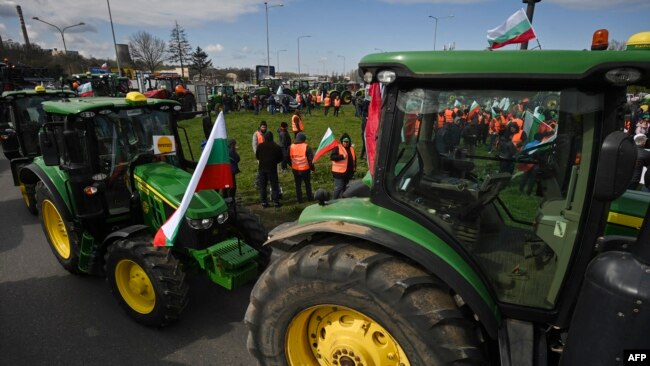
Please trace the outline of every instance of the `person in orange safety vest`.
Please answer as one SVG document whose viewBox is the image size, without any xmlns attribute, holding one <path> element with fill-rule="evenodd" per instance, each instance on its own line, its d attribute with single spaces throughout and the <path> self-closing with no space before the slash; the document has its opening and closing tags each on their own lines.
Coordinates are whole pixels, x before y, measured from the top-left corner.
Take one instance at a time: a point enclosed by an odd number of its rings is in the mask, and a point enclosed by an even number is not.
<svg viewBox="0 0 650 366">
<path fill-rule="evenodd" d="M 328 114 L 331 102 L 331 100 L 329 94 L 327 94 L 324 99 L 323 103 L 324 109 L 324 115 L 327 116 Z"/>
<path fill-rule="evenodd" d="M 299 132 L 304 131 L 304 125 L 302 119 L 300 115 L 300 110 L 296 109 L 293 116 L 292 115 L 291 124 L 292 130 L 294 134 L 294 138 Z"/>
<path fill-rule="evenodd" d="M 302 132 L 300 132 L 296 135 L 294 143 L 290 146 L 289 152 L 294 179 L 297 199 L 298 203 L 303 203 L 302 188 L 302 184 L 304 181 L 307 200 L 312 201 L 313 199 L 313 195 L 311 187 L 311 171 L 315 170 L 313 163 L 313 152 L 306 142 L 306 135 Z"/>
<path fill-rule="evenodd" d="M 356 171 L 356 163 L 357 163 L 355 151 L 351 144 L 350 136 L 346 133 L 342 133 L 338 147 L 333 149 L 330 157 L 332 161 L 332 176 L 333 174 L 335 188 L 333 194 L 333 199 L 340 198 L 347 186 Z"/>
</svg>

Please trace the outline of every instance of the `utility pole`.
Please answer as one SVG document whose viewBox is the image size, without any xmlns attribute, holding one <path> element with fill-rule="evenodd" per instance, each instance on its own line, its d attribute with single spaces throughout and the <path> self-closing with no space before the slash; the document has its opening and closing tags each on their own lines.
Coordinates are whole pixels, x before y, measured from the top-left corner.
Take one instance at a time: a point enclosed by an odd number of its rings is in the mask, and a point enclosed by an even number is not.
<svg viewBox="0 0 650 366">
<path fill-rule="evenodd" d="M 523 4 L 527 4 L 527 9 L 526 13 L 529 20 L 532 26 L 533 17 L 534 13 L 535 4 L 540 2 L 542 0 L 522 0 Z M 528 48 L 528 41 L 521 43 L 520 49 L 523 50 L 527 50 Z"/>
</svg>

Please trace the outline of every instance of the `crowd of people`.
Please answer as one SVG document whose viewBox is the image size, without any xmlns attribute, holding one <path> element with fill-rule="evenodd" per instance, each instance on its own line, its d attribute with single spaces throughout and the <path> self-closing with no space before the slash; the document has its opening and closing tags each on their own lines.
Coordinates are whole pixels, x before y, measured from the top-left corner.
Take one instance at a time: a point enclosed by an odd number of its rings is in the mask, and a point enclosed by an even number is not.
<svg viewBox="0 0 650 366">
<path fill-rule="evenodd" d="M 314 164 L 314 151 L 308 144 L 301 108 L 294 110 L 289 123 L 281 121 L 277 129 L 277 141 L 265 120 L 261 121 L 257 129 L 252 135 L 251 144 L 254 155 L 257 161 L 257 171 L 254 184 L 259 192 L 260 203 L 263 208 L 282 206 L 283 191 L 279 181 L 279 174 L 291 172 L 294 179 L 296 202 L 301 203 L 314 200 L 314 196 L 311 183 L 312 175 L 316 168 Z M 328 155 L 331 162 L 331 173 L 334 184 L 333 199 L 340 198 L 356 172 L 357 162 L 357 154 L 352 144 L 352 140 L 349 134 L 343 132 L 338 141 L 338 146 L 332 149 Z M 241 160 L 237 148 L 237 142 L 230 138 L 228 142 L 234 185 L 223 193 L 225 197 L 234 197 L 236 193 L 236 174 L 240 172 L 239 165 Z M 367 116 L 367 107 L 359 109 L 359 116 L 362 121 L 362 127 Z M 365 145 L 362 149 L 362 159 L 365 151 Z M 363 99 L 356 101 L 363 104 Z"/>
<path fill-rule="evenodd" d="M 624 131 L 633 137 L 637 150 L 637 157 L 633 176 L 628 189 L 637 190 L 650 191 L 650 159 L 650 146 L 648 143 L 650 136 L 650 100 L 643 100 L 645 101 L 629 114 L 625 116 Z"/>
</svg>

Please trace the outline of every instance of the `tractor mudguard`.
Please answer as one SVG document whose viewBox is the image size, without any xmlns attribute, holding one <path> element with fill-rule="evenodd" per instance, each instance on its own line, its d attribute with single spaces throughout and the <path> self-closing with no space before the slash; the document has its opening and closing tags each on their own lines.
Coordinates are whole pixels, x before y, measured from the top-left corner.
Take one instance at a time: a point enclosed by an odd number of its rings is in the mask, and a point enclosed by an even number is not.
<svg viewBox="0 0 650 366">
<path fill-rule="evenodd" d="M 496 339 L 501 320 L 501 314 L 486 288 L 478 289 L 469 282 L 463 275 L 435 253 L 428 250 L 421 245 L 409 239 L 392 232 L 376 227 L 342 221 L 324 221 L 303 223 L 295 222 L 279 225 L 269 233 L 269 238 L 264 245 L 269 245 L 278 250 L 273 250 L 273 256 L 280 255 L 282 251 L 290 251 L 300 246 L 314 234 L 323 233 L 328 233 L 359 238 L 393 250 L 409 258 L 440 278 L 459 295 L 479 318 L 491 338 Z"/>
<path fill-rule="evenodd" d="M 74 221 L 72 216 L 69 197 L 65 188 L 65 182 L 58 174 L 49 174 L 42 169 L 42 167 L 34 163 L 33 163 L 21 168 L 18 174 L 20 181 L 27 184 L 35 184 L 39 181 L 42 181 L 47 188 L 52 194 L 55 206 L 59 209 L 59 212 L 63 215 L 62 219 L 72 222 Z"/>
<path fill-rule="evenodd" d="M 137 224 L 126 227 L 120 229 L 111 233 L 104 238 L 102 243 L 102 247 L 105 247 L 114 241 L 118 239 L 123 239 L 137 235 L 141 234 L 144 232 L 148 232 L 149 226 Z"/>
</svg>

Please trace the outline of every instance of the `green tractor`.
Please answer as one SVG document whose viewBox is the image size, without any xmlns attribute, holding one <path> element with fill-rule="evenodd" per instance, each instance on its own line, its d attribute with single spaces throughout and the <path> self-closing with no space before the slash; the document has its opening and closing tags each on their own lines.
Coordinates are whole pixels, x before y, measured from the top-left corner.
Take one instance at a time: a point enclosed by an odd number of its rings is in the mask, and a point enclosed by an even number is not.
<svg viewBox="0 0 650 366">
<path fill-rule="evenodd" d="M 209 88 L 208 93 L 208 110 L 211 111 L 217 111 L 217 112 L 225 110 L 224 100 L 230 104 L 228 110 L 239 110 L 239 105 L 235 103 L 237 96 L 234 86 L 229 84 L 219 84 Z"/>
<path fill-rule="evenodd" d="M 268 261 L 268 253 L 260 246 L 268 236 L 257 215 L 228 199 L 224 200 L 216 190 L 205 190 L 195 193 L 182 221 L 173 246 L 154 247 L 152 243 L 156 232 L 179 205 L 191 177 L 187 170 L 196 166 L 191 149 L 181 145 L 179 120 L 196 115 L 179 112 L 182 106 L 176 101 L 161 99 L 149 99 L 133 91 L 124 98 L 86 98 L 62 102 L 46 102 L 42 104 L 48 118 L 39 135 L 41 154 L 18 172 L 20 181 L 35 187 L 35 199 L 44 233 L 54 255 L 63 267 L 71 273 L 105 276 L 111 291 L 129 316 L 142 324 L 159 327 L 168 325 L 177 319 L 188 303 L 188 278 L 190 274 L 205 273 L 214 282 L 228 289 L 237 288 L 257 277 L 259 267 Z M 204 120 L 204 129 L 210 130 L 210 120 L 208 116 Z"/>
<path fill-rule="evenodd" d="M 45 101 L 62 100 L 67 100 L 76 96 L 74 92 L 67 90 L 50 90 L 40 85 L 31 90 L 5 91 L 0 97 L 0 142 L 5 157 L 9 160 L 14 184 L 19 187 L 29 212 L 35 215 L 37 213 L 34 195 L 34 185 L 22 183 L 18 177 L 18 171 L 27 164 L 31 163 L 34 157 L 41 155 L 38 140 L 38 134 L 45 121 L 45 114 L 41 103 Z"/>
<path fill-rule="evenodd" d="M 379 111 L 374 172 L 363 184 L 351 184 L 343 199 L 329 200 L 325 191 L 316 192 L 319 204 L 307 207 L 296 221 L 273 228 L 266 244 L 273 248 L 273 260 L 254 286 L 246 316 L 249 352 L 263 365 L 552 365 L 624 364 L 625 350 L 650 350 L 647 327 L 650 322 L 650 228 L 647 199 L 635 208 L 618 204 L 615 214 L 627 216 L 612 220 L 613 201 L 635 198 L 625 193 L 632 177 L 637 151 L 631 137 L 622 131 L 627 86 L 650 86 L 650 52 L 629 48 L 625 51 L 508 51 L 400 52 L 369 55 L 361 60 L 358 71 L 367 83 L 383 83 L 382 95 L 372 95 L 370 116 Z M 515 122 L 498 138 L 503 147 L 496 156 L 484 146 L 448 149 L 436 116 L 448 103 L 449 95 L 481 104 L 492 99 L 541 100 L 556 94 L 556 121 L 533 119 L 534 104 L 526 106 L 524 129 L 530 133 L 514 156 L 504 154 L 518 128 Z M 602 235 L 615 225 L 633 228 L 632 236 Z"/>
<path fill-rule="evenodd" d="M 323 93 L 325 95 L 329 94 L 332 101 L 338 96 L 340 96 L 341 102 L 343 105 L 347 105 L 352 102 L 353 94 L 349 89 L 346 83 L 342 82 L 318 82 L 315 89 L 310 92 L 313 94 L 319 94 Z"/>
</svg>

